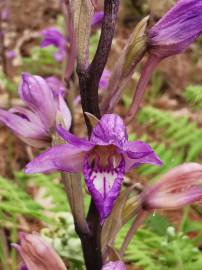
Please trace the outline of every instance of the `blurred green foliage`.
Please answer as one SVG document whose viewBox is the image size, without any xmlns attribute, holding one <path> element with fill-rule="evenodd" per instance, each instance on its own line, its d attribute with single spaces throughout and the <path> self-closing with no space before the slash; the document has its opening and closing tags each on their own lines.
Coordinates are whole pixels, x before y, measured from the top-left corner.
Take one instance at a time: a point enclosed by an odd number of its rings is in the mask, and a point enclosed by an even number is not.
<svg viewBox="0 0 202 270">
<path fill-rule="evenodd" d="M 196 109 L 202 109 L 202 85 L 189 85 L 185 90 L 183 94 L 187 102 L 189 102 L 192 106 L 193 107 Z"/>
<path fill-rule="evenodd" d="M 73 218 L 71 213 L 65 212 L 58 212 L 58 213 L 54 215 L 53 220 L 54 220 L 54 224 L 46 228 L 42 229 L 41 233 L 45 238 L 55 249 L 62 258 L 67 261 L 70 269 L 75 270 L 80 270 L 84 269 L 84 265 L 80 240 L 76 234 L 74 227 L 74 223 Z"/>
<path fill-rule="evenodd" d="M 34 74 L 39 74 L 43 76 L 51 76 L 56 75 L 60 76 L 61 74 L 61 63 L 54 60 L 53 55 L 57 50 L 58 49 L 53 46 L 49 46 L 44 48 L 41 48 L 38 46 L 34 47 L 33 46 L 31 53 L 31 57 L 23 57 L 22 60 L 22 64 L 20 68 L 22 72 L 26 70 L 28 72 Z"/>
<path fill-rule="evenodd" d="M 179 269 L 184 270 L 200 270 L 202 263 L 202 256 L 201 251 L 197 248 L 196 244 L 195 239 L 191 239 L 183 232 L 176 232 L 176 229 L 172 226 L 170 226 L 168 221 L 164 217 L 157 215 L 153 215 L 148 220 L 145 227 L 138 230 L 136 234 L 133 238 L 125 254 L 124 258 L 126 262 L 133 263 L 137 267 L 143 268 L 145 270 L 166 270 L 171 269 L 175 270 Z M 129 227 L 127 224 L 120 232 L 116 241 L 116 246 L 120 247 L 123 239 Z M 201 228 L 198 228 L 198 232 L 201 232 Z M 197 224 L 200 225 L 199 221 Z"/>
<path fill-rule="evenodd" d="M 147 175 L 155 177 L 184 162 L 188 162 L 199 161 L 199 163 L 201 159 L 202 147 L 202 143 L 201 139 L 202 135 L 202 131 L 195 122 L 191 121 L 188 117 L 176 116 L 170 112 L 159 109 L 149 106 L 145 106 L 139 111 L 137 118 L 138 122 L 146 127 L 148 132 L 142 136 L 138 137 L 137 135 L 133 134 L 129 137 L 130 140 L 139 139 L 149 142 L 155 151 L 163 161 L 164 165 L 161 167 L 152 166 L 148 165 L 141 166 L 138 170 L 139 173 L 143 175 Z M 148 134 L 152 134 L 152 136 Z"/>
</svg>

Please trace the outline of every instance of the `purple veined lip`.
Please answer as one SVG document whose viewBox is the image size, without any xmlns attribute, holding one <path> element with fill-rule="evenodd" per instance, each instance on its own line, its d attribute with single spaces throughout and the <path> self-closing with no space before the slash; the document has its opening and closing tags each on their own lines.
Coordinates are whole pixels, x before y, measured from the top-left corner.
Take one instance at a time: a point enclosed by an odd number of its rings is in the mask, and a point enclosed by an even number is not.
<svg viewBox="0 0 202 270">
<path fill-rule="evenodd" d="M 121 188 L 125 173 L 125 161 L 122 155 L 115 154 L 117 156 L 110 155 L 108 156 L 106 164 L 102 164 L 103 160 L 102 154 L 95 156 L 89 153 L 84 159 L 84 176 L 86 184 L 91 195 L 100 214 L 100 219 L 101 225 L 105 219 L 110 213 L 113 207 Z"/>
</svg>

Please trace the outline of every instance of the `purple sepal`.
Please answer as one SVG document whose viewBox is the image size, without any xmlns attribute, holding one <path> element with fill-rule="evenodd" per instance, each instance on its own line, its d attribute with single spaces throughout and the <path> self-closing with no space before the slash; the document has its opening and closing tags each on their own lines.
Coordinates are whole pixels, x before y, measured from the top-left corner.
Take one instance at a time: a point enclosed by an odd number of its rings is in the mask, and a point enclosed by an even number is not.
<svg viewBox="0 0 202 270">
<path fill-rule="evenodd" d="M 95 128 L 94 128 L 92 132 L 91 138 L 90 140 L 94 143 L 100 145 L 108 145 L 112 144 L 118 147 L 122 147 L 127 141 L 128 137 L 126 130 L 126 128 L 123 121 L 118 115 L 112 114 L 105 114 L 101 119 Z"/>
<path fill-rule="evenodd" d="M 55 98 L 59 97 L 57 96 L 59 95 L 64 96 L 65 92 L 65 87 L 63 83 L 56 77 L 55 76 L 51 76 L 46 78 L 45 79 L 48 85 L 51 89 Z"/>
</svg>

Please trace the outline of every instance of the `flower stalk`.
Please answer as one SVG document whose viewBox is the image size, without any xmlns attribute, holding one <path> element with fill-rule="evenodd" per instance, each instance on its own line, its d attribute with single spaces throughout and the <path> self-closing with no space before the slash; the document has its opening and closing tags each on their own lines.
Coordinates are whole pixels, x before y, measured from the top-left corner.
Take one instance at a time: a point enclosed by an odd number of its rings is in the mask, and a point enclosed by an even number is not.
<svg viewBox="0 0 202 270">
<path fill-rule="evenodd" d="M 140 208 L 137 212 L 137 214 L 134 221 L 129 230 L 123 242 L 119 252 L 120 256 L 123 256 L 132 238 L 136 232 L 139 227 L 144 221 L 148 216 L 150 213 L 141 209 Z"/>
<path fill-rule="evenodd" d="M 160 61 L 160 59 L 152 55 L 150 55 L 141 73 L 141 76 L 138 82 L 133 98 L 132 102 L 125 119 L 126 124 L 128 124 L 133 118 L 137 112 L 138 110 L 143 97 L 148 83 L 154 70 Z"/>
<path fill-rule="evenodd" d="M 106 64 L 111 47 L 112 41 L 114 35 L 115 29 L 115 24 L 118 11 L 119 4 L 119 0 L 105 0 L 104 7 L 104 17 L 101 32 L 101 34 L 97 50 L 91 64 L 89 66 L 85 67 L 78 62 L 77 71 L 79 79 L 81 100 L 82 108 L 84 113 L 87 112 L 91 113 L 99 119 L 101 115 L 99 108 L 98 94 L 99 82 Z M 99 215 L 94 202 L 91 199 L 91 201 L 87 217 L 87 221 L 89 225 L 91 231 L 91 235 L 88 235 L 88 237 L 80 235 L 83 250 L 84 254 L 85 263 L 88 270 L 100 270 L 102 266 L 101 241 L 101 226 L 99 220 Z M 85 119 L 88 130 L 88 134 L 90 135 L 92 130 L 91 124 L 87 116 L 84 114 Z"/>
</svg>

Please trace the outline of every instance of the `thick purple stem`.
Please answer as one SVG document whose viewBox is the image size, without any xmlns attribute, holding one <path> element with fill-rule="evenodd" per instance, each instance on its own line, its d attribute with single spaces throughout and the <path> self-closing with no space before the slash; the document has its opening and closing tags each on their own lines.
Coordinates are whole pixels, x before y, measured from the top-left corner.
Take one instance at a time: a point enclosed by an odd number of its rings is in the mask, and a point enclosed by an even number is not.
<svg viewBox="0 0 202 270">
<path fill-rule="evenodd" d="M 146 87 L 153 72 L 156 67 L 160 61 L 162 59 L 155 57 L 157 56 L 150 55 L 144 67 L 137 85 L 135 93 L 130 107 L 125 119 L 125 122 L 128 124 L 133 118 L 137 112 L 143 97 L 146 89 Z"/>
</svg>

